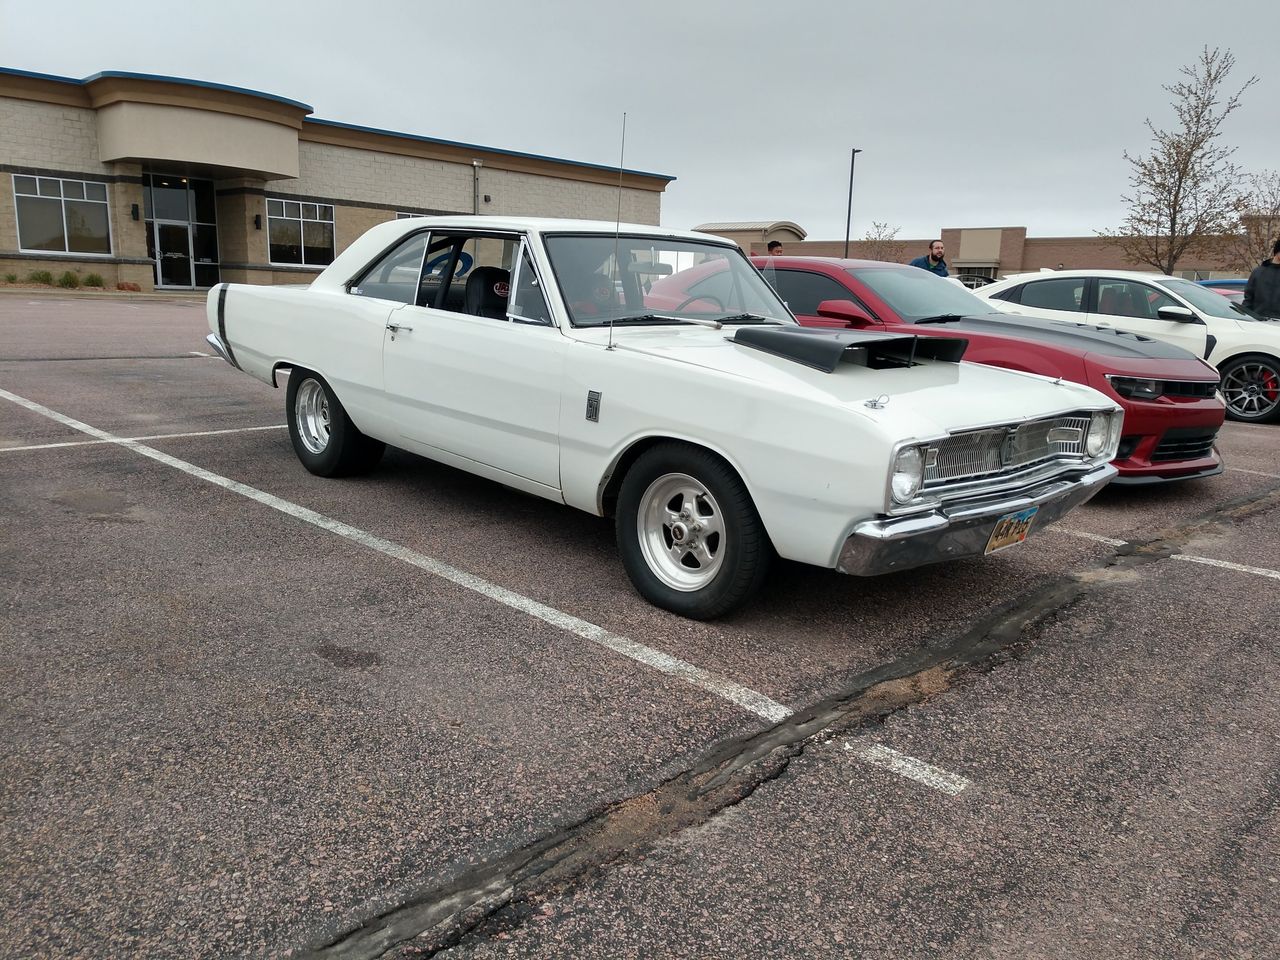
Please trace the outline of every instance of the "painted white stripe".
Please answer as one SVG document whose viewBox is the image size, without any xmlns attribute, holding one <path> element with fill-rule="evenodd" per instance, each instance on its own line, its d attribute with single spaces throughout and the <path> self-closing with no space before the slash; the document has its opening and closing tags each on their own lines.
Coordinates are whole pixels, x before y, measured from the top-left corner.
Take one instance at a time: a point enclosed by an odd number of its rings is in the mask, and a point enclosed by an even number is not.
<svg viewBox="0 0 1280 960">
<path fill-rule="evenodd" d="M 126 443 L 144 440 L 161 440 L 178 438 L 197 437 L 285 429 L 287 424 L 241 428 L 233 428 L 210 431 L 191 432 L 144 436 L 128 438 L 116 438 L 105 440 L 74 441 L 12 447 L 0 447 L 0 453 L 14 452 L 117 443 Z"/>
<path fill-rule="evenodd" d="M 1055 525 L 1048 528 L 1050 530 L 1074 537 L 1090 540 L 1113 546 L 1121 546 L 1125 544 L 1125 540 L 1118 539 L 1092 533 L 1065 528 L 1059 525 Z"/>
<path fill-rule="evenodd" d="M 213 355 L 204 352 L 198 351 L 194 351 L 189 351 L 189 354 L 199 357 L 209 358 Z"/>
<path fill-rule="evenodd" d="M 888 747 L 877 745 L 860 746 L 846 742 L 843 746 L 867 762 L 907 778 L 914 780 L 940 792 L 953 796 L 957 795 L 971 785 L 971 781 L 966 778 L 931 765 Z"/>
<path fill-rule="evenodd" d="M 1229 466 L 1226 469 L 1230 471 L 1258 476 L 1275 479 L 1280 479 L 1280 474 L 1270 473 Z"/>
<path fill-rule="evenodd" d="M 208 482 L 439 577 L 627 657 L 710 692 L 772 723 L 790 716 L 793 711 L 762 694 L 683 661 L 480 578 L 455 567 L 263 491 L 219 475 L 132 440 L 112 435 L 0 388 L 0 397 L 105 442 L 119 444 L 141 455 Z"/>
<path fill-rule="evenodd" d="M 1280 571 L 1264 568 L 1243 565 L 1225 561 L 1185 554 L 1174 554 L 1171 559 L 1218 567 L 1244 573 L 1280 580 Z"/>
</svg>

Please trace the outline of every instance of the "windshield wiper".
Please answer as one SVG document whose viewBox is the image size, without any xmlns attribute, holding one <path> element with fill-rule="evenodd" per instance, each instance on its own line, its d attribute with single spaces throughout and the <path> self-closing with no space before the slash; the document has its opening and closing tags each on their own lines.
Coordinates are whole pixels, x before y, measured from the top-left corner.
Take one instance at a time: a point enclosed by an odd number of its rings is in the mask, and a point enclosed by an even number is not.
<svg viewBox="0 0 1280 960">
<path fill-rule="evenodd" d="M 682 323 L 714 327 L 718 329 L 721 327 L 721 321 L 717 320 L 674 316 L 654 313 L 645 314 L 623 317 L 612 320 L 613 326 L 673 323 Z M 611 322 L 607 320 L 592 326 L 608 326 Z"/>
<path fill-rule="evenodd" d="M 956 322 L 966 319 L 965 316 L 957 314 L 940 314 L 932 316 L 920 318 L 914 321 L 917 324 L 943 323 Z"/>
<path fill-rule="evenodd" d="M 749 313 L 741 313 L 717 318 L 720 323 L 760 323 L 781 325 L 785 322 L 774 318 Z"/>
</svg>

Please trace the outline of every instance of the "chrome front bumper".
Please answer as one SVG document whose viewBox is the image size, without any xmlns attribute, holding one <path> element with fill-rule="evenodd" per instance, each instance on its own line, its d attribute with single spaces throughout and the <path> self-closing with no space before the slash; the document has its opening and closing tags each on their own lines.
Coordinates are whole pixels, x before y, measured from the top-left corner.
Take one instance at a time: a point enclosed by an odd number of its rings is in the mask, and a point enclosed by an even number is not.
<svg viewBox="0 0 1280 960">
<path fill-rule="evenodd" d="M 997 523 L 1008 514 L 1038 506 L 1028 534 L 1032 535 L 1090 499 L 1118 474 L 1114 466 L 1101 464 L 1080 473 L 1054 479 L 1015 494 L 950 504 L 925 513 L 865 521 L 858 524 L 841 549 L 836 569 L 846 574 L 868 576 L 909 569 L 942 561 L 983 554 Z"/>
</svg>

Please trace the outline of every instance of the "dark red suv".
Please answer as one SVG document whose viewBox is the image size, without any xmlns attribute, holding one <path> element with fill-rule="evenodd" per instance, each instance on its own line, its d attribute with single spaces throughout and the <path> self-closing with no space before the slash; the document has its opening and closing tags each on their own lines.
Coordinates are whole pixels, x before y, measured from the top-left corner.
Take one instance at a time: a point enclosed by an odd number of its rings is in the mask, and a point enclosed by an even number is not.
<svg viewBox="0 0 1280 960">
<path fill-rule="evenodd" d="M 1209 364 L 1182 348 L 1140 336 L 1081 324 L 1028 321 L 993 309 L 960 285 L 915 267 L 874 261 L 800 257 L 755 257 L 751 259 L 804 326 L 873 329 L 958 337 L 970 341 L 963 359 L 1086 384 L 1115 399 L 1124 409 L 1124 431 L 1115 464 L 1120 473 L 1114 483 L 1142 484 L 1211 476 L 1222 472 L 1222 462 L 1213 444 L 1225 418 L 1225 405 L 1217 394 L 1218 374 Z M 684 301 L 689 309 L 705 299 L 708 312 L 719 308 L 715 291 L 722 278 L 694 269 L 655 283 L 647 302 Z"/>
</svg>

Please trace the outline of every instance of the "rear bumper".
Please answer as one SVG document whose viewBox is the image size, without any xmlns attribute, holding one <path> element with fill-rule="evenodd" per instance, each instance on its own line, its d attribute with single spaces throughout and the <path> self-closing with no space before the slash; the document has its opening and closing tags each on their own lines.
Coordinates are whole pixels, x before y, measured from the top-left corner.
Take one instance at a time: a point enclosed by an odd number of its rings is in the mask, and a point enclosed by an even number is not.
<svg viewBox="0 0 1280 960">
<path fill-rule="evenodd" d="M 230 351 L 227 346 L 218 334 L 212 333 L 206 336 L 206 342 L 220 357 L 233 366 L 239 367 L 233 359 Z"/>
<path fill-rule="evenodd" d="M 1006 515 L 1033 507 L 1038 508 L 1029 531 L 1031 535 L 1090 499 L 1117 475 L 1112 464 L 1102 464 L 1065 477 L 1059 477 L 1014 495 L 950 505 L 922 514 L 865 521 L 857 525 L 842 547 L 836 569 L 846 574 L 868 576 L 908 569 L 943 561 L 983 554 L 997 523 Z"/>
</svg>

